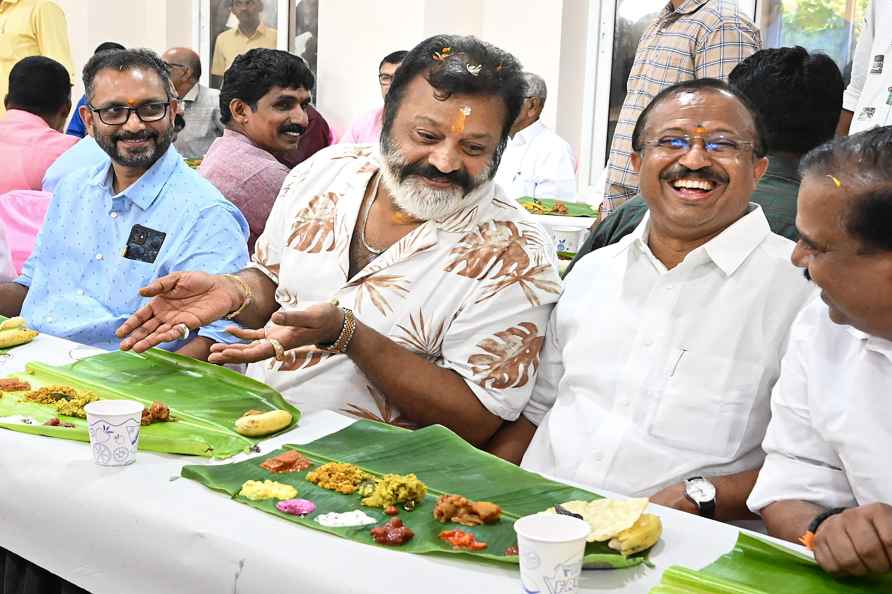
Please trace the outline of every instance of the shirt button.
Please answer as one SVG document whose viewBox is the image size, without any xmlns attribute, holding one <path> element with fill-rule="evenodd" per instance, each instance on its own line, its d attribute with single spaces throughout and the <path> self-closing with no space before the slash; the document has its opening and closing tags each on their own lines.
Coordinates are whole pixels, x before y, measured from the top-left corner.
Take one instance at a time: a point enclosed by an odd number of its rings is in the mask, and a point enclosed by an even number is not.
<svg viewBox="0 0 892 594">
<path fill-rule="evenodd" d="M 78 296 L 83 296 L 85 293 L 83 289 L 79 289 L 76 292 Z"/>
<path fill-rule="evenodd" d="M 96 254 L 95 258 L 98 262 L 99 261 L 103 260 L 103 255 L 101 254 Z"/>
<path fill-rule="evenodd" d="M 627 407 L 631 404 L 630 400 L 626 399 L 624 399 L 620 401 L 621 406 L 626 407 Z"/>
<path fill-rule="evenodd" d="M 112 212 L 111 211 L 110 216 L 112 219 L 116 219 L 118 215 L 118 213 L 116 212 Z"/>
<path fill-rule="evenodd" d="M 674 286 L 670 284 L 671 285 L 668 285 L 664 288 L 668 291 L 671 291 L 674 287 Z"/>
<path fill-rule="evenodd" d="M 51 323 L 53 320 L 54 319 L 50 316 L 47 316 L 45 319 L 45 320 L 47 323 Z"/>
<path fill-rule="evenodd" d="M 653 345 L 654 341 L 651 339 L 646 339 L 643 344 L 644 344 L 645 347 L 649 347 Z"/>
</svg>

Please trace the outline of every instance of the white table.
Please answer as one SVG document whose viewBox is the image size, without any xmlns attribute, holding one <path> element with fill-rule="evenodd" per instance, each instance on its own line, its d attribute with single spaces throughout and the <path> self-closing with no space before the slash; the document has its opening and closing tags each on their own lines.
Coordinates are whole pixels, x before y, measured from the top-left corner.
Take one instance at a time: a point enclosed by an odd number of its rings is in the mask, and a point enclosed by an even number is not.
<svg viewBox="0 0 892 594">
<path fill-rule="evenodd" d="M 93 464 L 88 444 L 0 430 L 0 545 L 95 594 L 187 593 L 192 594 L 269 594 L 284 592 L 315 594 L 430 593 L 456 594 L 460 592 L 513 593 L 520 591 L 517 569 L 433 555 L 416 555 L 360 544 L 286 522 L 231 500 L 195 482 L 178 477 L 183 464 L 211 463 L 199 458 L 139 452 L 135 465 L 112 469 Z M 738 535 L 737 528 L 653 505 L 664 522 L 664 535 L 649 557 L 657 568 L 583 572 L 580 591 L 645 593 L 660 580 L 663 570 L 674 563 L 700 569 L 731 549 Z M 69 342 L 41 335 L 32 344 L 16 349 L 12 358 L 0 362 L 0 375 L 19 371 L 29 359 L 61 364 L 89 352 Z M 297 429 L 261 444 L 265 453 L 284 443 L 305 443 L 348 426 L 353 420 L 329 411 L 303 416 Z"/>
</svg>

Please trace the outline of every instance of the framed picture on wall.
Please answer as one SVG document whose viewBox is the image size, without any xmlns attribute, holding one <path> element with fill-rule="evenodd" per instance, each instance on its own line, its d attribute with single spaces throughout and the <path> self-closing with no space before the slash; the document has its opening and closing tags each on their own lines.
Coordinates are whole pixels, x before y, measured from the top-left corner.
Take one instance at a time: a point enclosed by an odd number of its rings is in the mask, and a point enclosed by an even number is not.
<svg viewBox="0 0 892 594">
<path fill-rule="evenodd" d="M 193 12 L 197 11 L 197 27 L 193 27 L 193 37 L 197 36 L 196 44 L 204 66 L 201 82 L 219 90 L 225 72 L 237 56 L 255 48 L 294 50 L 295 0 L 198 0 L 193 5 Z M 312 46 L 315 52 L 315 41 Z"/>
</svg>

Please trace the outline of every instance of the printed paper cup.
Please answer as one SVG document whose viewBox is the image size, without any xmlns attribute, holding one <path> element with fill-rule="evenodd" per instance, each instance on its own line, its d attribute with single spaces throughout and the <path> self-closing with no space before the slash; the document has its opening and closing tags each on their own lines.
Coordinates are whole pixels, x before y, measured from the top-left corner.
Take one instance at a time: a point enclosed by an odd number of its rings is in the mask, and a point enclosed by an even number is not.
<svg viewBox="0 0 892 594">
<path fill-rule="evenodd" d="M 572 594 L 577 592 L 586 539 L 590 531 L 589 523 L 574 517 L 564 515 L 539 513 L 518 519 L 513 525 L 517 534 L 522 588 L 522 593 L 549 592 L 557 592 Z"/>
<path fill-rule="evenodd" d="M 129 400 L 100 400 L 86 404 L 85 408 L 91 444 L 95 463 L 105 466 L 124 466 L 134 462 L 137 449 L 143 404 Z"/>
</svg>

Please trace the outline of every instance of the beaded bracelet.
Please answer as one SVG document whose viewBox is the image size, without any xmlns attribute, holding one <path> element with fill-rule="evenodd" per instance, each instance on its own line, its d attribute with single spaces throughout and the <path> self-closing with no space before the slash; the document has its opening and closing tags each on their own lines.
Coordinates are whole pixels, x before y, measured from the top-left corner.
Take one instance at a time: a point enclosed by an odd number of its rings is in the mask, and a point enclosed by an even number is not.
<svg viewBox="0 0 892 594">
<path fill-rule="evenodd" d="M 814 539 L 820 525 L 831 516 L 839 514 L 845 511 L 848 508 L 842 507 L 835 507 L 827 510 L 817 515 L 809 525 L 806 532 L 799 540 L 807 549 L 812 550 L 814 549 Z"/>
</svg>

